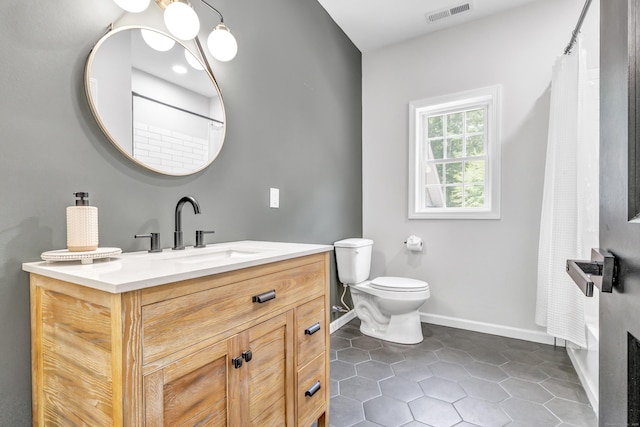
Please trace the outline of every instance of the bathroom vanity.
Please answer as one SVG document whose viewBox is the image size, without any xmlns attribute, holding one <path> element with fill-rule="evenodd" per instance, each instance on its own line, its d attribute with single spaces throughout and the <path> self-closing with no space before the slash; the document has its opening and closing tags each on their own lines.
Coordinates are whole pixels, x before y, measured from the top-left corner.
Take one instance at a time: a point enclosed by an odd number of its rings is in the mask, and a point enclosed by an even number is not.
<svg viewBox="0 0 640 427">
<path fill-rule="evenodd" d="M 109 261 L 97 261 L 92 264 L 35 262 L 23 264 L 31 279 L 32 388 L 34 425 L 165 426 L 309 426 L 317 419 L 319 427 L 328 425 L 329 385 L 329 252 L 333 246 L 247 241 L 174 251 L 123 254 Z"/>
</svg>

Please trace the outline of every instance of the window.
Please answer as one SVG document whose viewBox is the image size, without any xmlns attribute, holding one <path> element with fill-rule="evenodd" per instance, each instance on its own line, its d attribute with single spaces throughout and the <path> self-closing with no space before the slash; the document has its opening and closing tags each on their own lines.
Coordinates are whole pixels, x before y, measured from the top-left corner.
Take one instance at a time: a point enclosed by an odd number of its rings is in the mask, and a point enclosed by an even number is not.
<svg viewBox="0 0 640 427">
<path fill-rule="evenodd" d="M 462 219 L 496 219 L 500 217 L 500 158 L 498 136 L 500 86 L 495 86 L 446 96 L 410 102 L 410 134 L 409 219 L 441 218 Z"/>
</svg>

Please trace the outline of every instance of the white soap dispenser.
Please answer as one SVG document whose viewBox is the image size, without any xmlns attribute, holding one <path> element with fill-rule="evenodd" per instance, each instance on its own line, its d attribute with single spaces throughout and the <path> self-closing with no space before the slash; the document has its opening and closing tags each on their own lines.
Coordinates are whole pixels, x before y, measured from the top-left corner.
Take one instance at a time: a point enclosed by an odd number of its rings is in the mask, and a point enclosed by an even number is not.
<svg viewBox="0 0 640 427">
<path fill-rule="evenodd" d="M 75 206 L 70 206 L 66 208 L 67 229 L 67 248 L 70 252 L 93 251 L 98 248 L 98 211 L 96 207 L 89 206 L 88 193 L 84 192 L 77 192 L 73 194 L 76 198 Z"/>
</svg>

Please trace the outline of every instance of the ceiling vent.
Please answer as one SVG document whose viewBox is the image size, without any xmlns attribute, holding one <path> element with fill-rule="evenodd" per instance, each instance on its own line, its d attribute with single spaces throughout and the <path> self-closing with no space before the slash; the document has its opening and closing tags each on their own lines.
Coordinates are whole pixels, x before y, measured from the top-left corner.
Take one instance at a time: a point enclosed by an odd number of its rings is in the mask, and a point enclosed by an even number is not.
<svg viewBox="0 0 640 427">
<path fill-rule="evenodd" d="M 471 2 L 466 2 L 456 6 L 444 9 L 434 11 L 426 13 L 425 16 L 428 23 L 432 23 L 443 19 L 469 11 L 473 8 Z"/>
</svg>

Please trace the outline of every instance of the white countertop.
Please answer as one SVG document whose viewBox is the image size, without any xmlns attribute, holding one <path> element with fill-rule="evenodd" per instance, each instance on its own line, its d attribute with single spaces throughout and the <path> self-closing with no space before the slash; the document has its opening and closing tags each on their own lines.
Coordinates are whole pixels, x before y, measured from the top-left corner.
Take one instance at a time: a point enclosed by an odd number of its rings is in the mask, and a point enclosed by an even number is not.
<svg viewBox="0 0 640 427">
<path fill-rule="evenodd" d="M 110 259 L 96 260 L 91 264 L 83 264 L 79 261 L 53 262 L 48 261 L 23 263 L 22 267 L 24 271 L 78 284 L 112 293 L 121 293 L 189 279 L 211 275 L 333 250 L 333 246 L 329 245 L 252 241 L 240 241 L 208 245 L 204 248 L 188 247 L 184 250 L 177 251 L 166 249 L 160 253 L 136 252 L 124 253 Z"/>
</svg>

